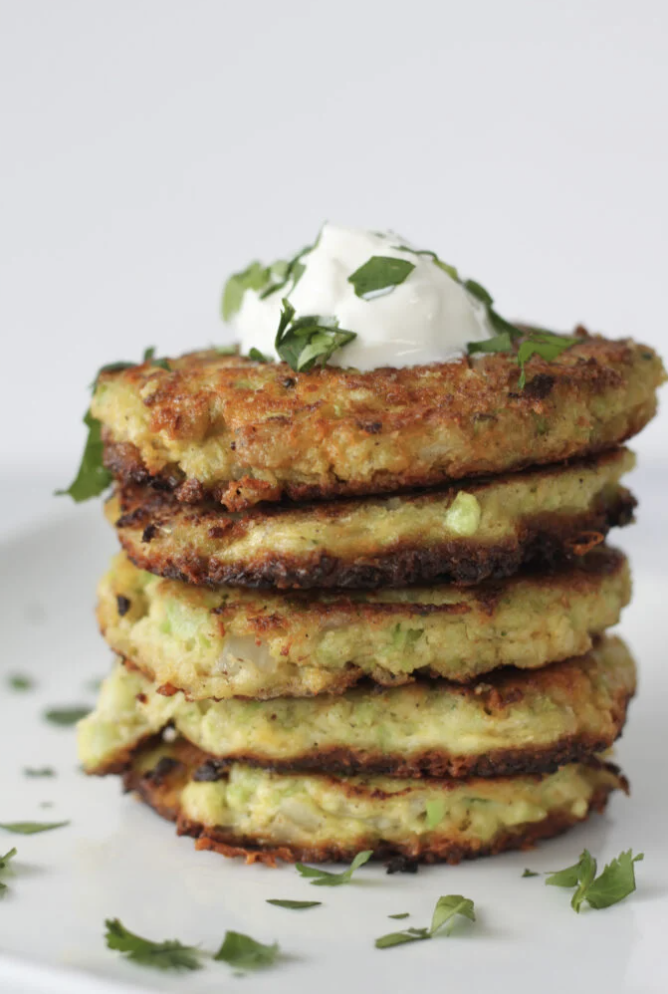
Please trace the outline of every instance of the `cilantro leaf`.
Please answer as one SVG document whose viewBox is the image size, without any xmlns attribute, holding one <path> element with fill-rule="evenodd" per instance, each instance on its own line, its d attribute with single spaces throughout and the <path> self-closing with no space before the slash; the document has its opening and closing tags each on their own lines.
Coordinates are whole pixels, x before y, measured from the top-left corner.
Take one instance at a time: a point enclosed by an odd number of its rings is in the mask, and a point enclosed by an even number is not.
<svg viewBox="0 0 668 994">
<path fill-rule="evenodd" d="M 121 372 L 149 362 L 151 366 L 160 368 L 170 371 L 170 367 L 167 359 L 163 358 L 154 358 L 156 349 L 153 345 L 144 349 L 141 362 L 137 363 L 129 361 L 119 361 L 103 365 L 98 371 L 91 386 L 93 390 L 96 389 L 101 373 L 112 373 Z"/>
<path fill-rule="evenodd" d="M 88 433 L 80 465 L 76 477 L 66 490 L 57 490 L 55 495 L 69 495 L 74 501 L 78 503 L 98 496 L 108 488 L 112 481 L 112 473 L 103 466 L 103 445 L 101 437 L 101 422 L 92 416 L 89 409 L 82 420 L 88 429 Z"/>
<path fill-rule="evenodd" d="M 480 353 L 492 353 L 509 352 L 513 350 L 512 338 L 508 332 L 503 332 L 500 334 L 485 340 L 468 343 L 467 349 L 469 354 Z"/>
<path fill-rule="evenodd" d="M 578 914 L 585 900 L 592 908 L 599 909 L 606 908 L 622 900 L 635 890 L 635 882 L 634 863 L 645 858 L 643 853 L 633 857 L 632 850 L 624 852 L 605 867 L 600 875 L 596 876 L 597 861 L 584 849 L 577 864 L 553 874 L 546 879 L 546 884 L 577 888 L 570 903 Z"/>
<path fill-rule="evenodd" d="M 305 271 L 306 266 L 301 260 L 316 247 L 320 238 L 319 234 L 315 243 L 305 247 L 289 261 L 279 260 L 269 267 L 271 276 L 276 278 L 276 282 L 272 282 L 260 292 L 260 299 L 263 300 L 275 293 L 283 290 L 291 282 L 290 293 L 294 289 Z"/>
<path fill-rule="evenodd" d="M 0 856 L 0 871 L 6 869 L 9 862 L 17 855 L 17 851 L 15 847 L 14 847 L 2 856 Z"/>
<path fill-rule="evenodd" d="M 450 935 L 456 916 L 460 915 L 472 921 L 476 921 L 473 901 L 460 895 L 448 895 L 439 897 L 434 910 L 431 924 L 429 928 L 410 928 L 404 931 L 386 934 L 375 941 L 376 948 L 388 948 L 398 945 L 432 938 L 445 925 L 450 925 L 445 930 L 446 935 Z M 391 916 L 397 918 L 406 917 L 407 914 Z"/>
<path fill-rule="evenodd" d="M 246 290 L 261 291 L 269 281 L 271 276 L 270 267 L 264 267 L 259 261 L 253 261 L 245 270 L 231 275 L 224 286 L 221 306 L 223 319 L 227 321 L 240 310 Z"/>
<path fill-rule="evenodd" d="M 338 329 L 338 322 L 336 318 L 316 316 L 305 316 L 295 319 L 295 310 L 286 298 L 283 298 L 281 316 L 275 339 L 275 349 L 279 356 L 296 372 L 307 372 L 318 362 L 324 365 L 336 350 L 344 346 L 357 337 L 355 333 Z"/>
<path fill-rule="evenodd" d="M 585 849 L 581 855 L 577 863 L 560 871 L 555 872 L 546 878 L 545 883 L 549 885 L 570 888 L 578 886 L 585 867 L 589 865 L 592 858 L 588 850 Z"/>
<path fill-rule="evenodd" d="M 394 946 L 412 942 L 425 940 L 431 938 L 428 928 L 414 929 L 391 933 L 385 935 L 375 940 L 375 947 L 380 949 L 389 948 Z"/>
<path fill-rule="evenodd" d="M 590 885 L 586 894 L 586 899 L 592 908 L 599 909 L 606 908 L 622 900 L 631 894 L 636 888 L 634 863 L 644 860 L 644 854 L 640 853 L 634 857 L 631 848 L 606 865 L 603 871 Z"/>
<path fill-rule="evenodd" d="M 347 282 L 352 284 L 356 295 L 363 299 L 384 290 L 390 290 L 404 282 L 411 272 L 415 269 L 415 265 L 409 261 L 394 257 L 380 256 L 372 256 L 369 260 L 349 276 Z"/>
<path fill-rule="evenodd" d="M 101 436 L 101 422 L 93 416 L 89 408 L 84 416 L 83 421 L 88 429 L 84 450 L 77 475 L 68 488 L 54 491 L 56 496 L 68 495 L 77 503 L 99 496 L 110 486 L 113 478 L 111 472 L 105 468 L 103 461 L 103 444 Z M 95 390 L 101 373 L 119 372 L 137 366 L 137 363 L 122 361 L 101 366 L 91 386 Z M 142 364 L 150 361 L 151 365 L 170 371 L 170 367 L 167 359 L 162 358 L 154 359 L 155 347 L 150 347 L 144 350 Z"/>
<path fill-rule="evenodd" d="M 301 910 L 311 908 L 317 906 L 321 906 L 322 902 L 318 901 L 305 901 L 281 899 L 267 899 L 266 903 L 279 907 L 287 909 Z"/>
<path fill-rule="evenodd" d="M 151 366 L 163 369 L 171 373 L 171 369 L 168 358 L 160 358 L 155 359 L 151 362 Z"/>
<path fill-rule="evenodd" d="M 224 961 L 233 966 L 241 968 L 255 968 L 270 965 L 275 961 L 279 951 L 278 943 L 267 945 L 261 943 L 244 934 L 233 931 L 227 931 L 222 944 L 218 952 L 213 958 L 217 961 Z"/>
<path fill-rule="evenodd" d="M 540 875 L 538 872 L 525 868 L 524 873 L 523 871 L 522 878 L 524 878 L 535 877 Z"/>
<path fill-rule="evenodd" d="M 449 923 L 445 933 L 449 935 L 454 924 L 454 919 L 458 914 L 472 921 L 476 921 L 473 901 L 460 895 L 448 895 L 439 898 L 435 907 L 430 928 L 430 934 L 433 935 L 445 925 Z"/>
<path fill-rule="evenodd" d="M 194 970 L 202 968 L 198 958 L 200 954 L 196 948 L 183 945 L 175 940 L 156 942 L 143 938 L 131 932 L 123 926 L 119 919 L 106 919 L 105 923 L 106 929 L 105 937 L 108 948 L 122 952 L 128 959 L 140 964 L 163 970 Z"/>
<path fill-rule="evenodd" d="M 261 351 L 254 347 L 249 350 L 249 358 L 256 361 L 263 363 L 273 362 L 273 359 L 264 355 Z"/>
<path fill-rule="evenodd" d="M 355 870 L 367 863 L 373 854 L 372 851 L 364 851 L 357 854 L 349 867 L 345 871 L 338 873 L 334 873 L 305 865 L 299 862 L 295 864 L 296 868 L 302 877 L 311 877 L 316 879 L 311 880 L 312 885 L 325 886 L 337 886 L 349 883 Z"/>
<path fill-rule="evenodd" d="M 493 303 L 493 298 L 485 288 L 481 284 L 476 281 L 471 279 L 467 279 L 462 284 L 467 291 L 473 296 L 488 307 L 491 307 Z"/>
<path fill-rule="evenodd" d="M 578 340 L 573 336 L 560 335 L 539 329 L 530 329 L 519 346 L 516 358 L 520 368 L 519 388 L 523 389 L 526 383 L 526 364 L 533 355 L 537 355 L 549 362 L 573 345 Z M 468 354 L 483 353 L 497 353 L 512 352 L 514 347 L 513 343 L 520 333 L 518 329 L 499 318 L 494 312 L 490 311 L 490 316 L 494 315 L 493 323 L 497 328 L 505 326 L 497 335 L 485 340 L 467 343 Z"/>
<path fill-rule="evenodd" d="M 24 674 L 12 674 L 7 677 L 6 682 L 11 689 L 17 691 L 26 691 L 32 689 L 34 686 L 34 682 L 32 678 Z"/>
<path fill-rule="evenodd" d="M 586 849 L 582 855 L 580 861 L 580 866 L 577 887 L 571 901 L 572 908 L 578 913 L 585 898 L 588 890 L 596 875 L 597 867 L 596 861 Z"/>
<path fill-rule="evenodd" d="M 40 768 L 24 767 L 23 772 L 26 777 L 34 778 L 55 777 L 55 770 L 51 767 L 42 767 Z"/>
<path fill-rule="evenodd" d="M 72 707 L 54 708 L 50 709 L 44 712 L 44 718 L 52 724 L 64 727 L 73 725 L 90 713 L 91 709 L 89 706 L 70 706 Z"/>
<path fill-rule="evenodd" d="M 25 822 L 0 823 L 0 829 L 16 834 L 32 835 L 70 825 L 70 821 L 52 822 L 54 823 L 25 821 Z"/>
<path fill-rule="evenodd" d="M 520 344 L 517 356 L 521 371 L 519 383 L 520 389 L 524 388 L 526 381 L 525 364 L 535 354 L 548 361 L 552 361 L 573 345 L 578 340 L 573 336 L 558 335 L 551 332 L 539 330 L 532 330 L 527 338 Z"/>
</svg>

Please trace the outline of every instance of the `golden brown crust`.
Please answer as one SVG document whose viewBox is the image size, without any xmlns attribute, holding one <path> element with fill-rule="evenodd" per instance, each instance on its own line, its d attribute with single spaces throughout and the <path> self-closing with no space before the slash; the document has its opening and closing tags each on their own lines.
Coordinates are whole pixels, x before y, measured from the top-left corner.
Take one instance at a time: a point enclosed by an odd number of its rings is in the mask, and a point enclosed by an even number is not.
<svg viewBox="0 0 668 994">
<path fill-rule="evenodd" d="M 611 528 L 630 523 L 637 502 L 625 487 L 609 486 L 587 511 L 531 514 L 518 519 L 513 536 L 494 541 L 449 536 L 436 541 L 431 536 L 404 538 L 399 534 L 393 542 L 379 544 L 377 552 L 339 552 L 334 548 L 314 548 L 306 541 L 303 551 L 273 551 L 263 547 L 236 560 L 227 558 L 227 550 L 257 530 L 280 529 L 285 521 L 296 532 L 301 518 L 310 527 L 329 524 L 362 508 L 365 501 L 351 500 L 295 506 L 271 505 L 231 516 L 211 502 L 194 506 L 181 504 L 172 494 L 144 486 L 126 485 L 119 488 L 107 507 L 123 548 L 136 566 L 158 575 L 197 585 L 225 585 L 259 588 L 299 589 L 399 587 L 435 581 L 475 585 L 488 578 L 499 579 L 513 575 L 521 566 L 533 563 L 551 564 L 577 556 L 602 543 Z M 475 495 L 500 481 L 488 480 L 461 487 L 399 497 L 403 505 L 421 514 L 426 505 L 449 501 L 460 488 Z M 536 486 L 564 471 L 565 467 L 552 466 L 530 474 Z M 616 451 L 595 459 L 574 464 L 586 468 L 619 460 L 620 454 Z"/>
<path fill-rule="evenodd" d="M 104 426 L 107 466 L 123 479 L 175 488 L 181 501 L 198 502 L 207 494 L 233 511 L 283 496 L 296 500 L 393 492 L 401 488 L 432 486 L 474 475 L 493 474 L 600 452 L 636 434 L 656 412 L 655 392 L 665 375 L 653 350 L 628 340 L 611 341 L 577 330 L 579 342 L 550 363 L 534 355 L 527 365 L 527 387 L 518 389 L 518 368 L 514 356 L 503 354 L 402 369 L 384 368 L 365 373 L 331 367 L 295 374 L 285 363 L 265 364 L 212 352 L 195 353 L 173 361 L 170 373 L 146 364 L 121 372 L 101 374 L 92 409 Z M 215 452 L 204 469 L 188 469 L 189 452 L 215 439 Z M 133 429 L 121 409 L 125 399 L 134 405 L 137 423 Z M 124 398 L 109 399 L 115 385 Z"/>
<path fill-rule="evenodd" d="M 628 793 L 628 783 L 616 766 L 589 757 L 587 765 L 604 768 L 611 774 L 610 781 L 596 786 L 584 816 L 572 812 L 552 811 L 541 822 L 521 824 L 497 834 L 490 845 L 474 841 L 464 844 L 459 841 L 421 837 L 408 844 L 368 841 L 348 847 L 332 843 L 311 846 L 266 844 L 252 838 L 239 838 L 230 833 L 189 821 L 180 810 L 179 798 L 195 764 L 206 755 L 193 753 L 193 747 L 178 742 L 171 748 L 177 761 L 171 770 L 160 776 L 131 769 L 124 774 L 123 783 L 126 790 L 135 792 L 161 816 L 177 823 L 177 834 L 193 836 L 197 850 L 212 850 L 229 857 L 243 857 L 247 863 L 259 862 L 272 867 L 280 860 L 286 862 L 350 862 L 360 850 L 373 848 L 373 859 L 382 860 L 399 854 L 415 862 L 456 864 L 461 861 L 515 849 L 530 849 L 540 840 L 556 836 L 589 817 L 593 811 L 602 812 L 612 791 L 619 788 Z M 337 780 L 337 788 L 350 797 L 363 788 Z M 441 780 L 438 787 L 453 790 L 461 785 L 455 780 Z"/>
</svg>

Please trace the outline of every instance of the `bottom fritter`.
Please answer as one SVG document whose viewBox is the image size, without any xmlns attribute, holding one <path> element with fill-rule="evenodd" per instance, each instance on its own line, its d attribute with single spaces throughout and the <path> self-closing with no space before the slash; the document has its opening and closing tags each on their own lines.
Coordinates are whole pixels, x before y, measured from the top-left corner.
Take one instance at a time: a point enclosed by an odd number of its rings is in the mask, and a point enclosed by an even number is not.
<svg viewBox="0 0 668 994">
<path fill-rule="evenodd" d="M 123 777 L 126 788 L 135 791 L 163 817 L 176 821 L 178 833 L 196 837 L 196 847 L 274 865 L 277 860 L 348 861 L 362 850 L 372 850 L 377 859 L 399 854 L 413 861 L 457 863 L 461 860 L 534 845 L 536 841 L 559 834 L 604 807 L 612 790 L 628 790 L 627 782 L 615 766 L 596 760 L 568 765 L 551 774 L 497 778 L 402 780 L 381 776 L 346 777 L 323 774 L 295 775 L 281 774 L 232 762 L 225 770 L 207 763 L 207 755 L 183 739 L 145 746 L 136 753 Z"/>
</svg>

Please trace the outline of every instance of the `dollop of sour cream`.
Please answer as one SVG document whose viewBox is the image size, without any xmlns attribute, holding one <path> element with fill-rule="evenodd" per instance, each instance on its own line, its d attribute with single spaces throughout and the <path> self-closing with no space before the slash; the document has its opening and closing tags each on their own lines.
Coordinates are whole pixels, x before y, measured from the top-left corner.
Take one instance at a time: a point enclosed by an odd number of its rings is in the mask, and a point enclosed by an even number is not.
<svg viewBox="0 0 668 994">
<path fill-rule="evenodd" d="M 253 348 L 277 360 L 274 343 L 281 312 L 281 299 L 286 296 L 295 311 L 295 318 L 310 315 L 337 319 L 340 330 L 355 332 L 357 337 L 333 353 L 328 364 L 366 371 L 386 366 L 399 367 L 454 361 L 466 354 L 468 343 L 489 339 L 497 334 L 489 319 L 487 307 L 440 267 L 429 254 L 418 254 L 406 240 L 392 232 L 379 233 L 325 224 L 313 249 L 300 259 L 306 268 L 293 289 L 292 284 L 262 300 L 258 291 L 246 290 L 241 307 L 231 322 L 244 356 Z M 374 256 L 404 259 L 415 267 L 401 284 L 364 298 L 357 295 L 349 277 Z"/>
</svg>

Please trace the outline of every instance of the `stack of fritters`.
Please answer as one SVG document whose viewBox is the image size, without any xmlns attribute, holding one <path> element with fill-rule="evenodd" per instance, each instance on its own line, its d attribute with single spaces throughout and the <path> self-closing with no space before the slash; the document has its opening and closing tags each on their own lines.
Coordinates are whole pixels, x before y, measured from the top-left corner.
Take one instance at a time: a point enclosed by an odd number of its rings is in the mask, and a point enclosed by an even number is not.
<svg viewBox="0 0 668 994">
<path fill-rule="evenodd" d="M 626 781 L 602 756 L 620 734 L 635 685 L 635 665 L 622 641 L 605 634 L 631 596 L 626 557 L 603 543 L 609 528 L 630 522 L 635 501 L 619 480 L 634 464 L 632 453 L 619 446 L 652 418 L 664 370 L 652 350 L 629 341 L 612 342 L 580 332 L 579 342 L 551 363 L 535 356 L 526 364 L 526 385 L 520 390 L 514 356 L 492 354 L 452 363 L 365 372 L 326 367 L 298 374 L 283 363 L 262 363 L 210 351 L 100 375 L 90 413 L 101 422 L 106 464 L 117 480 L 106 510 L 123 548 L 99 586 L 99 623 L 118 658 L 95 710 L 80 726 L 81 759 L 91 773 L 122 773 L 126 785 L 204 847 L 254 860 L 348 859 L 360 850 L 415 860 L 451 860 L 530 844 L 583 820 Z"/>
</svg>

